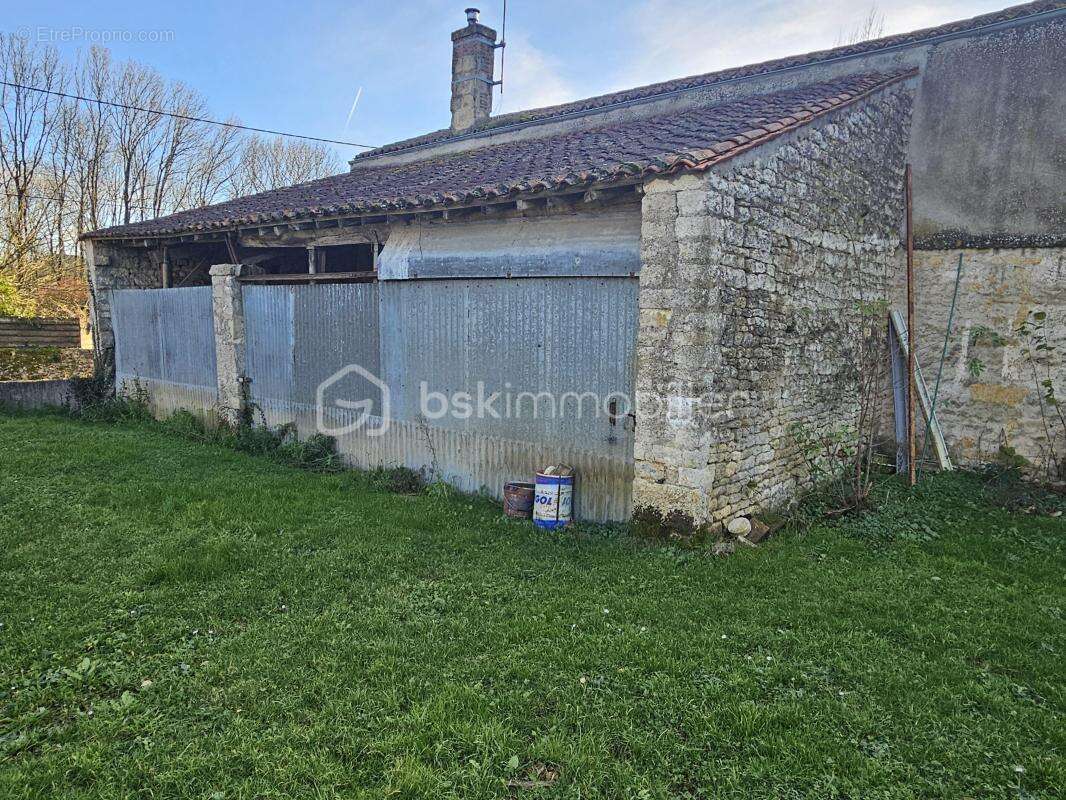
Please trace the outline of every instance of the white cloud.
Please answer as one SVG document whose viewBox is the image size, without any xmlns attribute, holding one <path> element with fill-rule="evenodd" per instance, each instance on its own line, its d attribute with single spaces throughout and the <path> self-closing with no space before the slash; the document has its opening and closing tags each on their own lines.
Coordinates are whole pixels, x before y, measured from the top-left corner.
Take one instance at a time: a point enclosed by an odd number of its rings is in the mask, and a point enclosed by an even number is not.
<svg viewBox="0 0 1066 800">
<path fill-rule="evenodd" d="M 495 96 L 494 114 L 498 114 L 553 105 L 580 98 L 586 94 L 565 79 L 560 61 L 535 47 L 522 35 L 509 35 L 504 66 L 504 92 Z"/>
<path fill-rule="evenodd" d="M 936 2 L 917 0 L 885 0 L 869 3 L 846 0 L 759 0 L 742 4 L 701 2 L 697 0 L 643 0 L 630 13 L 629 29 L 638 32 L 636 40 L 630 43 L 633 56 L 627 68 L 612 78 L 610 89 L 619 89 L 738 66 L 833 47 L 865 18 L 872 5 L 885 17 L 884 35 L 906 32 L 988 12 L 1002 7 L 1005 0 L 947 0 Z"/>
</svg>

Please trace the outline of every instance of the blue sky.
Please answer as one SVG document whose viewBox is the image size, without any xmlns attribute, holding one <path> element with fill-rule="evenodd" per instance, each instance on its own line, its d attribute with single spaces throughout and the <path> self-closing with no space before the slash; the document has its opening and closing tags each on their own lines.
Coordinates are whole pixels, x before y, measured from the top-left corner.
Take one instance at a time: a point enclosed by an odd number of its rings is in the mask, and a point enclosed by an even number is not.
<svg viewBox="0 0 1066 800">
<path fill-rule="evenodd" d="M 10 32 L 30 32 L 35 39 L 52 39 L 64 52 L 86 47 L 89 36 L 107 37 L 111 31 L 131 31 L 133 40 L 107 43 L 118 59 L 131 58 L 155 66 L 166 77 L 185 81 L 205 95 L 216 118 L 235 114 L 246 124 L 376 145 L 446 126 L 449 120 L 450 32 L 465 23 L 463 0 L 342 0 L 326 2 L 196 2 L 146 3 L 141 0 L 39 0 L 9 5 L 0 24 Z M 841 0 L 747 0 L 743 3 L 708 0 L 618 0 L 611 2 L 508 0 L 505 94 L 497 98 L 497 113 L 561 102 L 637 85 L 834 46 L 842 34 L 860 24 L 871 4 Z M 878 0 L 886 35 L 972 16 L 1011 5 L 1010 0 Z M 482 9 L 482 21 L 500 30 L 502 0 L 474 0 Z M 359 86 L 364 91 L 348 129 L 346 120 Z M 136 41 L 140 31 L 150 40 L 154 31 L 164 31 L 163 41 Z M 343 158 L 356 153 L 352 148 L 337 148 Z"/>
</svg>

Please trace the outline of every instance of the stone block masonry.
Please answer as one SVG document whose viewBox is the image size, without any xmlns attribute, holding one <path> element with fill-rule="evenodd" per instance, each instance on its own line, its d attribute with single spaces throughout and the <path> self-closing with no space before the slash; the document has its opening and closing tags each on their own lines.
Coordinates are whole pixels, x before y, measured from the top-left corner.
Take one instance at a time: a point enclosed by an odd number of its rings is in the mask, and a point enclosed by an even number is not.
<svg viewBox="0 0 1066 800">
<path fill-rule="evenodd" d="M 1039 355 L 1048 362 L 1060 397 L 1066 388 L 1066 247 L 917 251 L 915 257 L 918 356 L 932 393 L 944 345 L 960 256 L 962 261 L 958 300 L 947 347 L 938 400 L 938 414 L 954 461 L 964 465 L 974 465 L 995 459 L 1000 447 L 1009 447 L 1039 467 L 1047 459 L 1049 432 L 1060 459 L 1066 452 L 1060 426 L 1045 430 L 1038 382 L 1033 376 L 1025 341 L 1016 330 L 1031 312 L 1045 311 L 1052 352 Z M 904 283 L 897 280 L 894 304 L 903 303 Z"/>
<path fill-rule="evenodd" d="M 147 250 L 114 246 L 105 242 L 87 240 L 82 242 L 83 255 L 90 274 L 90 316 L 97 368 L 103 371 L 104 377 L 113 382 L 115 377 L 115 340 L 111 317 L 111 291 L 117 289 L 140 288 L 158 288 L 162 286 L 161 273 L 152 262 Z"/>
<path fill-rule="evenodd" d="M 217 375 L 218 405 L 221 415 L 231 422 L 238 422 L 247 406 L 247 394 L 245 390 L 246 372 L 246 330 L 242 287 L 239 278 L 259 273 L 259 268 L 231 263 L 211 266 L 213 319 Z"/>
<path fill-rule="evenodd" d="M 638 352 L 635 504 L 682 510 L 701 522 L 716 523 L 786 501 L 807 478 L 801 450 L 791 429 L 798 423 L 813 431 L 826 431 L 853 421 L 858 407 L 856 351 L 861 340 L 860 303 L 885 299 L 897 259 L 903 213 L 902 183 L 912 98 L 911 86 L 901 84 L 704 174 L 690 174 L 648 182 L 643 205 Z"/>
</svg>

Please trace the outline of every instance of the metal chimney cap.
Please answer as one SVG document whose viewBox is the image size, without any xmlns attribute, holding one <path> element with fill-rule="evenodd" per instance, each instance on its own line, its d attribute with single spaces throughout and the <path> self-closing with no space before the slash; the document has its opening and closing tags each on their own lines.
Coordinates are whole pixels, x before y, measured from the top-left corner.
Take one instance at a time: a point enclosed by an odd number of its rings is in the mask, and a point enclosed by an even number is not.
<svg viewBox="0 0 1066 800">
<path fill-rule="evenodd" d="M 478 24 L 479 20 L 480 9 L 472 7 L 464 9 L 467 17 L 468 24 Z"/>
</svg>

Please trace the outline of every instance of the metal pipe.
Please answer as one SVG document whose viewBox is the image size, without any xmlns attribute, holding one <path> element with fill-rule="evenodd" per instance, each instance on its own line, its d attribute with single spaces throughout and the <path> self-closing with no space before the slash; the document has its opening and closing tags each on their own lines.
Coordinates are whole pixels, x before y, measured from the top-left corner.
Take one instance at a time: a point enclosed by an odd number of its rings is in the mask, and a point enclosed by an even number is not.
<svg viewBox="0 0 1066 800">
<path fill-rule="evenodd" d="M 913 270 L 912 192 L 912 166 L 908 163 L 905 168 L 905 186 L 907 285 L 907 323 L 908 345 L 907 380 L 907 429 L 908 451 L 908 480 L 910 487 L 917 483 L 916 466 L 917 457 L 916 446 L 915 417 L 916 393 L 915 389 L 916 357 L 914 277 Z"/>
</svg>

